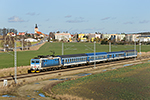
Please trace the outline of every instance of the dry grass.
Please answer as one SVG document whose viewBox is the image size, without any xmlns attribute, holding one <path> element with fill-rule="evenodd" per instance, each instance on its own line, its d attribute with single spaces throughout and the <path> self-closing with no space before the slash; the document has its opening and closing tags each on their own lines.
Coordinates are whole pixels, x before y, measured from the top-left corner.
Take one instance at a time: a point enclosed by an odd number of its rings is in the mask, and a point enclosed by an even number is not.
<svg viewBox="0 0 150 100">
<path fill-rule="evenodd" d="M 63 81 L 59 81 L 61 82 L 57 82 L 50 84 L 49 85 L 44 87 L 42 91 L 44 91 L 44 93 L 48 96 L 52 97 L 53 99 L 62 100 L 92 100 L 94 99 L 89 99 L 80 97 L 67 94 L 59 95 L 61 94 L 54 94 L 52 91 L 52 87 L 60 83 L 65 82 Z"/>
<path fill-rule="evenodd" d="M 15 68 L 2 68 L 4 69 L 0 69 L 0 77 L 11 76 L 13 76 L 15 72 Z M 30 69 L 30 66 L 19 66 L 21 67 L 17 67 L 17 74 L 24 74 L 28 73 L 28 69 Z"/>
</svg>

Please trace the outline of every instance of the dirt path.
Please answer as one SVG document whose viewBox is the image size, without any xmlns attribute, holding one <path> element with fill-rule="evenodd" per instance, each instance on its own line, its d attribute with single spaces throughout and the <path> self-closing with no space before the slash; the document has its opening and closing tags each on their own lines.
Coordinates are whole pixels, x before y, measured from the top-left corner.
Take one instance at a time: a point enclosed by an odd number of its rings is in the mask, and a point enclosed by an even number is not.
<svg viewBox="0 0 150 100">
<path fill-rule="evenodd" d="M 36 100 L 55 100 L 50 97 L 41 97 L 39 94 L 41 93 L 40 89 L 41 91 L 43 87 L 48 85 L 51 84 L 52 84 L 58 80 L 53 81 L 45 80 L 46 81 L 35 82 L 31 84 L 29 84 L 22 86 L 17 89 L 17 93 L 19 96 L 19 97 L 23 98 L 30 99 L 30 100 L 34 98 Z"/>
</svg>

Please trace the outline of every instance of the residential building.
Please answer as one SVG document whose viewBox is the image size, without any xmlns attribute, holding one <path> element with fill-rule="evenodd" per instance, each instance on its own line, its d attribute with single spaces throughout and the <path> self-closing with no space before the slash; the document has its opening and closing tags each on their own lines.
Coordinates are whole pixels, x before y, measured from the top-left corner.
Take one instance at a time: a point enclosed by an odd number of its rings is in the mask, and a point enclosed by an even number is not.
<svg viewBox="0 0 150 100">
<path fill-rule="evenodd" d="M 70 37 L 71 39 L 71 34 L 69 33 L 56 33 L 55 35 L 55 39 L 58 39 L 59 41 L 63 40 L 64 41 L 68 41 L 69 39 Z"/>
<path fill-rule="evenodd" d="M 16 34 L 12 32 L 8 32 L 10 33 L 7 33 L 7 35 L 14 37 L 16 36 Z"/>
<path fill-rule="evenodd" d="M 24 36 L 25 34 L 25 32 L 19 32 L 18 35 L 20 35 Z"/>
<path fill-rule="evenodd" d="M 78 39 L 82 42 L 86 42 L 87 40 L 87 34 L 78 34 Z"/>
<path fill-rule="evenodd" d="M 142 42 L 150 42 L 150 35 L 148 36 L 147 36 L 141 35 L 143 36 L 139 36 L 135 39 L 136 43 L 137 41 Z"/>
<path fill-rule="evenodd" d="M 126 41 L 132 42 L 133 40 L 133 42 L 136 41 L 137 41 L 138 37 L 142 35 L 140 34 L 126 34 L 125 37 L 126 37 Z"/>
<path fill-rule="evenodd" d="M 26 39 L 25 40 L 25 41 L 30 42 L 37 42 L 37 40 L 32 38 L 28 38 Z"/>
<path fill-rule="evenodd" d="M 109 34 L 105 33 L 107 34 L 102 34 L 102 39 L 106 39 L 105 38 L 109 40 L 111 38 L 111 34 Z"/>
<path fill-rule="evenodd" d="M 125 38 L 125 34 L 116 34 L 116 41 L 120 41 L 124 39 Z"/>
</svg>

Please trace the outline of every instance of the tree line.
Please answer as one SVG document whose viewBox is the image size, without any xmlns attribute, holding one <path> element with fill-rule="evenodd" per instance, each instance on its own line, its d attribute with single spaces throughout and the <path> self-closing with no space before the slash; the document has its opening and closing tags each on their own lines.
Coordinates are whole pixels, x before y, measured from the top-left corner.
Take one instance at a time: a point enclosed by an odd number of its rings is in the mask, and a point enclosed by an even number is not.
<svg viewBox="0 0 150 100">
<path fill-rule="evenodd" d="M 21 48 L 20 49 L 22 50 L 29 49 L 30 45 L 31 47 L 31 42 L 27 41 L 24 40 L 28 38 L 28 37 L 32 37 L 26 33 L 24 36 L 17 36 L 17 30 L 13 28 L 2 28 L 4 29 L 0 29 L 0 35 L 2 35 L 1 42 L 1 44 L 4 49 L 4 51 L 11 51 L 9 50 L 13 51 L 14 47 L 15 40 L 16 41 L 20 40 L 18 41 L 20 41 Z M 16 33 L 16 36 L 7 35 L 8 33 L 12 33 L 12 31 L 15 35 Z"/>
</svg>

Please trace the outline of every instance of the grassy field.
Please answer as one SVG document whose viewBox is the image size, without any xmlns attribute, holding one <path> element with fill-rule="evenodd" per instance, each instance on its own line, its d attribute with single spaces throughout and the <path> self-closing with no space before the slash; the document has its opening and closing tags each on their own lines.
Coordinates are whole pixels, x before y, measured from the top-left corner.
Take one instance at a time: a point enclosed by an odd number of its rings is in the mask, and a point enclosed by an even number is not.
<svg viewBox="0 0 150 100">
<path fill-rule="evenodd" d="M 147 63 L 138 65 L 136 65 L 119 69 L 102 73 L 97 74 L 85 77 L 80 78 L 76 80 L 67 81 L 54 86 L 52 90 L 53 90 L 55 94 L 66 94 L 74 96 L 77 96 L 90 99 L 97 100 L 150 100 L 150 66 L 150 62 Z"/>
<path fill-rule="evenodd" d="M 62 43 L 45 43 L 39 50 L 35 51 L 18 51 L 17 54 L 17 66 L 23 66 L 30 65 L 30 59 L 38 55 L 49 55 L 53 54 L 49 51 L 55 51 L 55 55 L 61 55 L 62 53 Z M 94 44 L 92 43 L 64 43 L 64 54 L 73 54 L 86 53 L 95 52 L 93 51 L 94 49 Z M 13 67 L 14 65 L 14 56 L 11 55 L 14 55 L 14 52 L 5 53 L 1 52 L 0 55 L 0 69 L 3 68 Z M 111 46 L 112 50 L 113 51 L 127 50 L 134 49 L 134 46 L 132 45 L 113 45 Z M 109 50 L 109 46 L 107 45 L 101 45 L 97 43 L 96 46 L 96 52 L 108 52 Z M 142 52 L 145 52 L 150 51 L 150 45 L 142 45 Z M 138 46 L 136 48 L 139 52 L 139 46 Z"/>
</svg>

